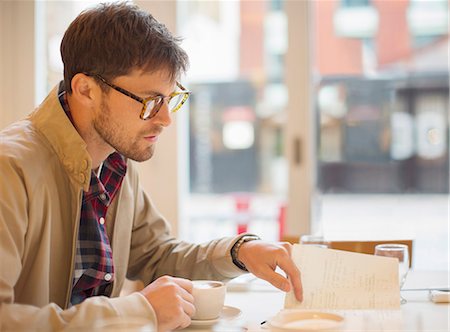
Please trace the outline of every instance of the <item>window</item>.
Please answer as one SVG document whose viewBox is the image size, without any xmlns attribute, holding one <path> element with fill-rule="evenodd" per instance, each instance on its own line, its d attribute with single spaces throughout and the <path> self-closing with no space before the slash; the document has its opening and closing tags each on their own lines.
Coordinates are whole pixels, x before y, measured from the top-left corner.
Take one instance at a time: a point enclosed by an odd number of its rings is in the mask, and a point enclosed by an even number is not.
<svg viewBox="0 0 450 332">
<path fill-rule="evenodd" d="M 382 1 L 372 2 L 372 11 L 376 13 L 378 22 L 371 33 L 363 36 L 351 31 L 352 26 L 339 27 L 348 34 L 338 34 L 335 26 L 328 24 L 343 10 L 333 1 L 310 2 L 313 18 L 313 70 L 319 76 L 314 88 L 316 92 L 314 111 L 317 118 L 317 165 L 320 213 L 314 228 L 333 238 L 398 238 L 414 238 L 416 246 L 414 264 L 417 268 L 429 269 L 446 268 L 449 262 L 448 253 L 449 135 L 448 121 L 449 115 L 448 56 L 449 38 L 447 30 L 434 30 L 428 34 L 425 25 L 418 35 L 418 24 L 407 3 Z M 421 16 L 436 12 L 434 2 L 420 2 Z M 417 35 L 423 37 L 432 36 L 428 43 L 417 43 Z"/>
<path fill-rule="evenodd" d="M 245 230 L 253 231 L 270 240 L 278 240 L 280 228 L 280 217 L 285 203 L 287 190 L 287 165 L 283 153 L 283 126 L 287 96 L 284 80 L 284 64 L 283 60 L 287 45 L 287 27 L 281 1 L 178 1 L 179 16 L 178 31 L 184 38 L 184 47 L 190 56 L 191 66 L 187 77 L 189 87 L 193 92 L 190 102 L 189 137 L 189 193 L 185 203 L 189 217 L 186 237 L 198 241 L 206 240 L 217 236 L 232 235 Z"/>
</svg>

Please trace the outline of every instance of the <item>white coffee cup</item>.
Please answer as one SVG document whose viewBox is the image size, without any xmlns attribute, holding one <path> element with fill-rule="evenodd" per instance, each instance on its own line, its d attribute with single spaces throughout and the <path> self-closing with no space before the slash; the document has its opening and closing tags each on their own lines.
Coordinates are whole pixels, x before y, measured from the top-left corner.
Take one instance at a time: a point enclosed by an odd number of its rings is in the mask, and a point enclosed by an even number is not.
<svg viewBox="0 0 450 332">
<path fill-rule="evenodd" d="M 193 283 L 193 290 L 192 294 L 194 298 L 194 305 L 196 309 L 196 313 L 192 317 L 193 320 L 209 320 L 218 318 L 224 305 L 225 298 L 226 292 L 226 287 L 224 283 L 219 281 L 207 280 L 194 280 Z"/>
</svg>

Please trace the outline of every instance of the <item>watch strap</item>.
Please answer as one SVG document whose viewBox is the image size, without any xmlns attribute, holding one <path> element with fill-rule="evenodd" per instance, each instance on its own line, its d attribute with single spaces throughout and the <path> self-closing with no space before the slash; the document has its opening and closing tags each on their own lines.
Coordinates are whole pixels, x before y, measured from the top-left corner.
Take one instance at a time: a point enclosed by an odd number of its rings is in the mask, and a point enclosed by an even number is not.
<svg viewBox="0 0 450 332">
<path fill-rule="evenodd" d="M 241 262 L 238 258 L 239 251 L 242 245 L 243 244 L 250 241 L 257 240 L 261 240 L 261 238 L 255 235 L 244 235 L 237 241 L 236 242 L 231 249 L 231 255 L 233 263 L 242 270 L 248 272 L 248 270 L 243 262 Z"/>
</svg>

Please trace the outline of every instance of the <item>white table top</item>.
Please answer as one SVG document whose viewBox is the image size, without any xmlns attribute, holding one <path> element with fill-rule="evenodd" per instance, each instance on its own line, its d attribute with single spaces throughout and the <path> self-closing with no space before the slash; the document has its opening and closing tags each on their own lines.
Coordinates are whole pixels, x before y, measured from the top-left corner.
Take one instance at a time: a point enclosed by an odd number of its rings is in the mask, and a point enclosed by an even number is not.
<svg viewBox="0 0 450 332">
<path fill-rule="evenodd" d="M 329 311 L 341 314 L 345 317 L 345 324 L 341 330 L 346 331 L 432 331 L 437 332 L 450 331 L 450 304 L 446 303 L 438 304 L 431 302 L 428 298 L 428 291 L 416 291 L 412 292 L 401 292 L 407 303 L 401 306 L 400 310 L 388 311 L 373 310 L 373 311 L 362 310 Z M 285 294 L 264 282 L 257 280 L 238 287 L 230 288 L 226 296 L 225 304 L 238 308 L 242 311 L 242 315 L 237 319 L 230 321 L 221 320 L 215 325 L 201 327 L 201 331 L 211 330 L 216 331 L 239 331 L 238 327 L 242 327 L 241 331 L 260 331 L 269 332 L 268 326 L 262 326 L 261 322 L 268 320 L 283 309 Z M 449 271 L 411 271 L 403 288 L 427 288 L 435 286 L 441 287 L 449 285 Z M 189 331 L 200 331 L 198 327 L 190 326 Z"/>
</svg>

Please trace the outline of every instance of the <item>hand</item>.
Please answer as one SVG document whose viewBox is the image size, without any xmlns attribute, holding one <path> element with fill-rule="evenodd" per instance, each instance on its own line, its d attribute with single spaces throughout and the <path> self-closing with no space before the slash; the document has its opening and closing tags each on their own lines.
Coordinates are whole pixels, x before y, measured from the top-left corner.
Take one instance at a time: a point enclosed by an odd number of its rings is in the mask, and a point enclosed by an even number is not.
<svg viewBox="0 0 450 332">
<path fill-rule="evenodd" d="M 159 278 L 144 288 L 141 292 L 152 306 L 156 314 L 158 322 L 158 331 L 170 331 L 179 328 L 184 328 L 190 325 L 191 319 L 195 312 L 195 308 L 193 304 L 194 300 L 192 294 L 193 285 L 191 281 L 186 279 L 178 278 L 168 276 L 164 276 Z"/>
<path fill-rule="evenodd" d="M 244 242 L 240 248 L 237 257 L 246 267 L 251 273 L 260 278 L 266 280 L 279 289 L 287 292 L 291 290 L 291 283 L 296 299 L 301 302 L 303 299 L 303 293 L 300 272 L 291 258 L 292 244 L 285 242 L 272 244 L 258 240 Z M 274 271 L 278 265 L 287 275 L 288 279 Z"/>
</svg>

